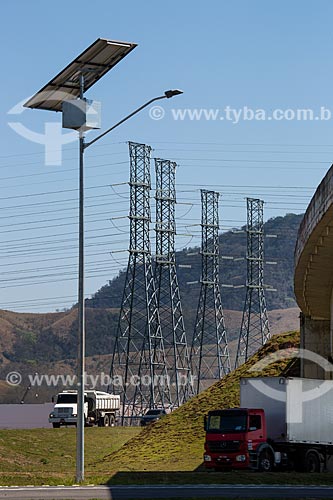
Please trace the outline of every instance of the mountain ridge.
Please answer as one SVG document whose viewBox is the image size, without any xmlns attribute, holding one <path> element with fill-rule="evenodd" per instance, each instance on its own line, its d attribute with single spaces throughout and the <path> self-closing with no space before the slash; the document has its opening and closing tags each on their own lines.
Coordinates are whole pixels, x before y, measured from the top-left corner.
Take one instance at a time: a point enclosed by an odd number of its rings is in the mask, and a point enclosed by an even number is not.
<svg viewBox="0 0 333 500">
<path fill-rule="evenodd" d="M 70 309 L 62 312 L 46 313 L 19 313 L 0 309 L 0 378 L 4 379 L 9 370 L 20 369 L 24 374 L 43 369 L 48 373 L 48 368 L 72 373 L 75 368 L 78 325 L 76 304 Z M 284 217 L 277 217 L 265 222 L 265 234 L 277 236 L 265 239 L 265 259 L 278 264 L 266 266 L 265 282 L 276 288 L 278 292 L 266 291 L 266 299 L 272 334 L 299 328 L 298 311 L 293 292 L 294 259 L 293 254 L 301 215 L 288 214 Z M 86 299 L 86 354 L 89 359 L 95 358 L 95 364 L 109 372 L 110 358 L 118 323 L 125 275 L 125 271 L 120 271 L 119 276 L 110 281 L 96 292 L 91 299 Z M 234 352 L 238 339 L 246 288 L 236 289 L 222 287 L 226 284 L 239 285 L 246 282 L 246 234 L 244 226 L 241 230 L 229 231 L 220 235 L 221 251 L 220 267 L 221 275 L 221 295 L 230 350 Z M 199 247 L 184 249 L 176 254 L 177 268 L 187 340 L 191 344 L 193 334 L 200 288 L 201 259 Z M 190 283 L 197 280 L 197 285 L 191 286 Z"/>
</svg>

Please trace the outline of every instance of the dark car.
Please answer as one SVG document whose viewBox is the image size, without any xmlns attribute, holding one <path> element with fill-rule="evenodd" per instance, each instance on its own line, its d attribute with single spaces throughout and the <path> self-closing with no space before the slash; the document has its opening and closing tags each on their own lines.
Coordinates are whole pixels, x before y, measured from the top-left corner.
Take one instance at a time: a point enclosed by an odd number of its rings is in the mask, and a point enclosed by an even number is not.
<svg viewBox="0 0 333 500">
<path fill-rule="evenodd" d="M 141 426 L 145 426 L 160 419 L 161 418 L 166 415 L 166 411 L 162 409 L 150 409 L 141 417 L 140 424 Z"/>
</svg>

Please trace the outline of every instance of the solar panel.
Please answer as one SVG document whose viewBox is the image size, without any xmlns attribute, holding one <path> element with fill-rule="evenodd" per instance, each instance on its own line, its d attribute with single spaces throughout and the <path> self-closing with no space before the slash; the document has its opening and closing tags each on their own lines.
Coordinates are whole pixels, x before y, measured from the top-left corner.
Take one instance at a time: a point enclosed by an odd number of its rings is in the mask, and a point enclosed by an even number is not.
<svg viewBox="0 0 333 500">
<path fill-rule="evenodd" d="M 83 73 L 85 82 L 84 88 L 85 92 L 122 59 L 138 45 L 136 44 L 127 42 L 113 41 L 106 39 L 99 38 L 83 52 L 77 57 L 45 86 L 24 104 L 25 107 L 39 109 L 43 109 L 53 111 L 61 111 L 63 101 L 78 98 L 80 95 L 80 74 Z"/>
</svg>

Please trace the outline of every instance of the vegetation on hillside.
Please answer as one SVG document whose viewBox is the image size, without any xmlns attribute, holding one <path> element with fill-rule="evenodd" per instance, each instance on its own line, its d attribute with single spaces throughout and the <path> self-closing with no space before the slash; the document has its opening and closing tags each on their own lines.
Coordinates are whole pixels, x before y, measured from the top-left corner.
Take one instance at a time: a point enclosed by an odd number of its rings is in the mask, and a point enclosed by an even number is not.
<svg viewBox="0 0 333 500">
<path fill-rule="evenodd" d="M 272 363 L 262 371 L 253 371 L 257 362 L 272 354 L 300 346 L 298 332 L 290 332 L 274 337 L 254 356 L 245 364 L 161 420 L 144 428 L 86 428 L 86 477 L 88 482 L 117 484 L 136 483 L 177 483 L 192 482 L 196 483 L 243 482 L 289 482 L 302 483 L 306 481 L 305 475 L 266 474 L 236 473 L 197 473 L 201 468 L 204 438 L 203 417 L 210 409 L 232 407 L 239 405 L 239 379 L 243 376 L 263 376 L 298 375 L 298 364 L 288 356 Z M 0 430 L 0 484 L 70 484 L 74 483 L 75 457 L 75 429 L 60 429 L 10 430 Z M 312 475 L 310 481 L 331 482 L 331 475 L 326 474 L 317 479 Z"/>
<path fill-rule="evenodd" d="M 298 228 L 303 215 L 287 214 L 286 216 L 273 218 L 267 221 L 264 226 L 265 236 L 265 261 L 277 263 L 265 265 L 265 283 L 275 288 L 277 292 L 271 292 L 267 298 L 267 309 L 279 309 L 292 307 L 296 305 L 293 289 L 294 259 L 294 251 Z M 246 226 L 239 229 L 220 234 L 220 275 L 221 285 L 225 284 L 242 285 L 246 284 Z M 178 278 L 185 318 L 191 328 L 198 298 L 200 285 L 188 284 L 200 280 L 201 268 L 200 248 L 186 248 L 176 253 L 176 258 Z M 98 308 L 120 308 L 125 276 L 125 269 L 119 275 L 95 293 L 93 297 L 85 302 L 89 307 Z M 221 288 L 224 309 L 243 310 L 245 289 Z M 224 257 L 232 257 L 238 260 L 224 259 Z"/>
<path fill-rule="evenodd" d="M 211 409 L 235 407 L 239 406 L 239 382 L 241 377 L 258 376 L 264 376 L 299 375 L 298 363 L 288 355 L 270 364 L 262 371 L 253 370 L 257 362 L 273 353 L 299 346 L 299 332 L 289 332 L 284 334 L 275 336 L 246 363 L 186 403 L 172 413 L 154 424 L 148 426 L 137 436 L 126 443 L 122 448 L 105 459 L 114 469 L 132 471 L 146 471 L 169 470 L 174 471 L 193 470 L 200 466 L 202 461 L 204 440 L 203 417 Z"/>
<path fill-rule="evenodd" d="M 38 329 L 24 322 L 24 314 L 10 313 L 11 317 L 7 322 L 7 346 L 6 357 L 2 357 L 0 352 L 0 403 L 19 403 L 24 396 L 25 403 L 34 403 L 48 401 L 61 390 L 71 388 L 59 379 L 56 384 L 47 385 L 45 379 L 42 385 L 35 386 L 28 390 L 30 376 L 34 376 L 37 371 L 39 375 L 68 376 L 72 378 L 77 372 L 77 364 L 75 348 L 76 342 L 76 310 L 65 313 L 56 313 L 54 323 L 48 321 L 45 326 L 46 330 L 53 332 L 49 342 L 43 334 L 43 328 Z M 98 376 L 99 383 L 96 389 L 107 390 L 108 383 L 101 374 L 110 374 L 110 369 L 112 346 L 112 331 L 107 330 L 108 321 L 105 321 L 105 328 L 98 330 L 99 319 L 102 315 L 107 318 L 106 313 L 111 313 L 116 320 L 119 312 L 107 311 L 100 309 L 87 309 L 87 326 L 86 335 L 90 355 L 86 357 L 86 373 L 94 377 Z M 299 324 L 298 314 L 300 311 L 296 308 L 271 311 L 269 315 L 272 335 L 291 329 L 297 329 Z M 225 319 L 228 331 L 230 354 L 233 361 L 237 347 L 237 340 L 231 340 L 234 334 L 238 333 L 242 315 L 241 311 L 225 311 Z M 10 386 L 4 380 L 7 374 L 12 371 L 19 372 L 23 378 L 21 384 L 17 386 Z M 17 330 L 30 333 L 29 338 L 34 341 L 34 350 L 29 345 L 26 351 L 21 337 L 16 345 Z M 36 324 L 41 321 L 41 315 L 29 315 L 29 321 L 34 324 L 32 316 L 37 316 Z M 39 334 L 44 341 L 43 350 L 39 353 L 37 349 L 41 341 Z M 0 311 L 0 325 L 2 317 L 8 317 L 7 311 Z M 57 356 L 51 351 L 55 342 L 57 343 Z M 46 350 L 46 358 L 44 362 L 42 355 Z M 87 382 L 89 388 L 93 388 L 89 382 L 90 378 Z M 90 325 L 94 325 L 94 329 L 90 330 Z M 52 313 L 47 316 L 52 317 Z"/>
<path fill-rule="evenodd" d="M 34 366 L 41 362 L 51 362 L 63 359 L 76 358 L 78 323 L 76 310 L 63 313 L 54 313 L 53 321 L 43 324 L 24 322 L 21 314 L 11 313 L 11 322 L 14 341 L 8 343 L 2 353 L 3 357 L 12 362 L 26 363 Z M 119 312 L 101 309 L 86 309 L 86 356 L 97 354 L 110 353 L 112 349 L 112 341 L 115 333 Z M 43 317 L 43 314 L 35 314 L 34 317 Z M 0 317 L 7 313 L 0 311 Z M 46 315 L 52 318 L 52 314 Z M 1 319 L 0 321 L 0 332 L 1 330 Z"/>
<path fill-rule="evenodd" d="M 8 371 L 17 370 L 25 376 L 29 373 L 40 372 L 49 373 L 48 367 L 52 367 L 54 373 L 73 373 L 75 366 L 78 324 L 75 305 L 70 311 L 44 314 L 16 313 L 9 311 L 0 311 L 0 378 L 4 379 Z M 265 235 L 266 261 L 276 261 L 277 265 L 266 265 L 265 282 L 276 288 L 278 292 L 266 292 L 267 309 L 291 307 L 295 305 L 292 288 L 293 274 L 293 249 L 299 223 L 301 219 L 300 215 L 289 214 L 288 216 L 271 219 L 265 224 Z M 119 276 L 97 292 L 91 300 L 87 300 L 86 321 L 86 354 L 91 357 L 105 355 L 112 352 L 118 322 L 124 276 L 122 271 Z M 199 294 L 199 284 L 189 286 L 188 282 L 199 281 L 201 268 L 199 248 L 188 248 L 177 253 L 178 275 L 188 342 L 191 343 Z M 221 284 L 244 284 L 246 280 L 246 231 L 230 231 L 220 235 L 221 245 Z M 223 306 L 226 313 L 226 322 L 228 338 L 232 350 L 233 342 L 238 339 L 245 289 L 221 288 Z M 1 402 L 17 402 L 17 391 L 22 391 L 23 386 L 12 392 L 12 400 L 7 390 L 0 395 Z M 277 331 L 283 331 L 295 327 L 295 322 Z M 232 257 L 243 260 L 234 260 L 222 259 L 223 256 Z M 106 373 L 110 372 L 109 359 Z M 189 268 L 180 264 L 191 264 Z M 235 311 L 231 315 L 230 308 Z M 268 237 L 276 234 L 274 238 Z"/>
</svg>

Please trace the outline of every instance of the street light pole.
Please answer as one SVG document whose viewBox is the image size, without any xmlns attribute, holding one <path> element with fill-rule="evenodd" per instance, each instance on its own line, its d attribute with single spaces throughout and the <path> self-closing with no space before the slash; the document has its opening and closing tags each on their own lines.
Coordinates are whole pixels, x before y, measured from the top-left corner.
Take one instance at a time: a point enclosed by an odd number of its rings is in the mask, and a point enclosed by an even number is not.
<svg viewBox="0 0 333 500">
<path fill-rule="evenodd" d="M 83 130 L 79 130 L 79 267 L 78 290 L 78 377 L 77 416 L 76 469 L 76 480 L 78 484 L 84 481 L 84 434 L 85 418 L 84 409 L 85 389 L 84 385 L 85 379 L 85 311 L 84 288 L 84 155 L 85 149 L 93 144 L 136 114 L 154 102 L 163 99 L 172 97 L 184 93 L 179 90 L 168 90 L 161 96 L 156 97 L 148 101 L 91 141 L 85 143 Z M 84 99 L 84 74 L 80 73 L 80 99 Z"/>
<path fill-rule="evenodd" d="M 84 480 L 84 429 L 85 423 L 84 400 L 85 363 L 85 312 L 84 289 L 84 145 L 84 131 L 80 129 L 79 134 L 79 260 L 78 293 L 78 364 L 77 368 L 78 372 L 77 383 L 78 387 L 77 402 L 77 422 L 76 445 L 76 481 L 79 483 Z M 84 99 L 84 74 L 80 73 L 80 99 Z"/>
</svg>

